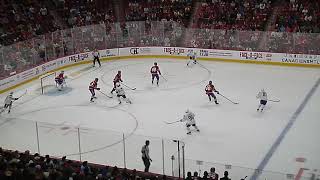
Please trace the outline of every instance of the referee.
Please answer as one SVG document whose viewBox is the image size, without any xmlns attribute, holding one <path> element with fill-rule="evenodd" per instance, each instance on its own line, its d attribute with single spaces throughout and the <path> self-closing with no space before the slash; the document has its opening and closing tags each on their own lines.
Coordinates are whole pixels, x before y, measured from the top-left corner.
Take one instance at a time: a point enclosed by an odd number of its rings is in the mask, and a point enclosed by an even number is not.
<svg viewBox="0 0 320 180">
<path fill-rule="evenodd" d="M 99 53 L 97 49 L 94 49 L 93 53 L 92 54 L 94 58 L 93 63 L 93 67 L 95 67 L 95 61 L 97 61 L 99 65 L 100 68 L 101 66 L 101 65 L 99 57 Z"/>
<path fill-rule="evenodd" d="M 142 159 L 145 166 L 145 168 L 144 172 L 149 172 L 150 162 L 152 162 L 152 161 L 149 155 L 149 147 L 148 147 L 150 143 L 149 140 L 146 140 L 145 145 L 143 146 L 141 151 L 142 155 Z"/>
</svg>

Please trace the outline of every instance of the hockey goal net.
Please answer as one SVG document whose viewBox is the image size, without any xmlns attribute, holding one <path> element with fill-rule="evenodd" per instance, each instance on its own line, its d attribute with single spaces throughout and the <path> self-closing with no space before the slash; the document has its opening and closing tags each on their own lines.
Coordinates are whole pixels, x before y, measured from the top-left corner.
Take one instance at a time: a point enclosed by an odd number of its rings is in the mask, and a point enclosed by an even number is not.
<svg viewBox="0 0 320 180">
<path fill-rule="evenodd" d="M 41 76 L 40 75 L 39 81 L 40 79 L 40 88 L 41 94 L 47 93 L 46 92 L 46 91 L 56 87 L 57 86 L 55 81 L 56 73 L 57 72 L 49 72 L 51 73 L 47 73 Z"/>
</svg>

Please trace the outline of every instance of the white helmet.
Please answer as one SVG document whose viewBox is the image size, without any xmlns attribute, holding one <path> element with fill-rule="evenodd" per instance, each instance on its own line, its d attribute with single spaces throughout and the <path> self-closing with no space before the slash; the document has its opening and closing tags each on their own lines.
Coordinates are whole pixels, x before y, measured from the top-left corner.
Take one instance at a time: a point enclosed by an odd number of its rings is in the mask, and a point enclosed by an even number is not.
<svg viewBox="0 0 320 180">
<path fill-rule="evenodd" d="M 61 74 L 65 73 L 63 72 L 65 71 L 61 71 Z"/>
<path fill-rule="evenodd" d="M 263 88 L 262 87 L 261 92 L 265 92 L 265 89 Z"/>
<path fill-rule="evenodd" d="M 188 108 L 185 112 L 185 113 L 189 113 L 190 112 Z"/>
</svg>

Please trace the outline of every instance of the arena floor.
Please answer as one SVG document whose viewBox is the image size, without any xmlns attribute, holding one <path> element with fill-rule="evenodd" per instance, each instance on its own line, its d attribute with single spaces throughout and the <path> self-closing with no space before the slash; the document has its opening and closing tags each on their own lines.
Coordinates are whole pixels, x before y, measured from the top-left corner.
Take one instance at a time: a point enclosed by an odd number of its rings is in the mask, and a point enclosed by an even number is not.
<svg viewBox="0 0 320 180">
<path fill-rule="evenodd" d="M 238 179 L 243 175 L 251 176 L 252 169 L 259 168 L 268 171 L 295 174 L 301 173 L 302 176 L 309 177 L 310 173 L 320 169 L 320 147 L 318 130 L 320 126 L 320 96 L 319 81 L 320 69 L 229 63 L 203 61 L 188 68 L 185 61 L 165 59 L 130 59 L 132 60 L 110 61 L 103 63 L 101 68 L 92 68 L 89 64 L 66 69 L 67 87 L 62 91 L 56 91 L 53 78 L 48 80 L 42 96 L 38 80 L 17 89 L 14 95 L 18 96 L 27 90 L 27 94 L 13 104 L 12 114 L 2 113 L 0 117 L 0 147 L 12 149 L 38 151 L 37 132 L 39 139 L 39 146 L 41 154 L 51 154 L 59 157 L 65 154 L 70 158 L 79 160 L 79 140 L 81 145 L 82 159 L 97 163 L 116 165 L 123 167 L 123 146 L 122 139 L 125 139 L 127 168 L 143 169 L 140 150 L 145 140 L 149 139 L 152 162 L 150 172 L 162 173 L 162 141 L 165 146 L 165 173 L 171 176 L 171 155 L 176 154 L 177 146 L 173 139 L 179 140 L 185 144 L 186 170 L 207 170 L 214 165 L 221 176 L 226 164 L 232 165 L 230 172 L 230 179 Z M 117 98 L 109 98 L 98 92 L 96 101 L 90 104 L 88 86 L 94 78 L 99 77 L 98 85 L 104 93 L 108 94 L 112 88 L 112 81 L 118 69 L 122 71 L 122 77 L 126 85 L 136 88 L 136 90 L 125 89 L 128 96 L 134 104 L 118 104 Z M 187 108 L 193 111 L 200 131 L 187 135 L 184 123 L 167 124 L 163 121 L 172 122 L 180 119 Z M 219 106 L 209 101 L 203 90 L 210 79 L 221 94 L 240 104 L 233 104 L 218 95 Z M 256 112 L 258 101 L 255 96 L 263 87 L 266 91 L 270 99 L 279 99 L 281 102 L 268 102 L 264 112 Z M 159 87 L 152 86 L 149 71 L 154 61 L 157 61 L 166 80 L 161 78 Z M 7 94 L 2 94 L 0 98 L 2 102 Z"/>
</svg>

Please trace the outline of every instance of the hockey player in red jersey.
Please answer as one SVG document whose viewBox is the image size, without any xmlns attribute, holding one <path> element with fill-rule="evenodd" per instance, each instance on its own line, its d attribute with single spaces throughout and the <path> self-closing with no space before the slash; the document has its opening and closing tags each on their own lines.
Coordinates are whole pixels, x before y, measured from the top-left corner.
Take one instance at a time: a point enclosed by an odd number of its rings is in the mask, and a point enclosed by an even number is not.
<svg viewBox="0 0 320 180">
<path fill-rule="evenodd" d="M 60 91 L 64 88 L 63 87 L 66 83 L 65 82 L 66 76 L 64 76 L 64 71 L 61 71 L 57 77 L 55 77 L 55 81 L 57 85 L 59 91 Z"/>
<path fill-rule="evenodd" d="M 116 89 L 116 84 L 122 82 L 123 82 L 121 78 L 121 71 L 118 71 L 118 72 L 115 77 L 113 81 L 113 85 L 114 85 L 112 90 L 111 93 L 113 93 Z"/>
<path fill-rule="evenodd" d="M 157 80 L 157 87 L 159 84 L 159 75 L 161 75 L 160 69 L 156 62 L 155 61 L 154 66 L 152 66 L 150 71 L 152 76 L 152 85 L 154 81 L 154 78 L 158 79 Z"/>
<path fill-rule="evenodd" d="M 95 94 L 95 90 L 99 90 L 101 89 L 97 87 L 98 83 L 97 85 L 98 81 L 98 78 L 95 78 L 95 80 L 91 82 L 89 86 L 89 90 L 91 93 L 91 97 L 90 102 L 94 102 L 95 97 L 96 98 Z"/>
<path fill-rule="evenodd" d="M 215 93 L 219 94 L 219 91 L 217 91 L 212 83 L 212 81 L 209 81 L 209 84 L 205 87 L 205 91 L 209 98 L 209 101 L 211 101 L 211 97 L 215 98 L 214 99 L 214 101 L 216 104 L 220 104 L 217 102 L 217 99 L 214 93 L 212 92 L 217 92 Z"/>
</svg>

